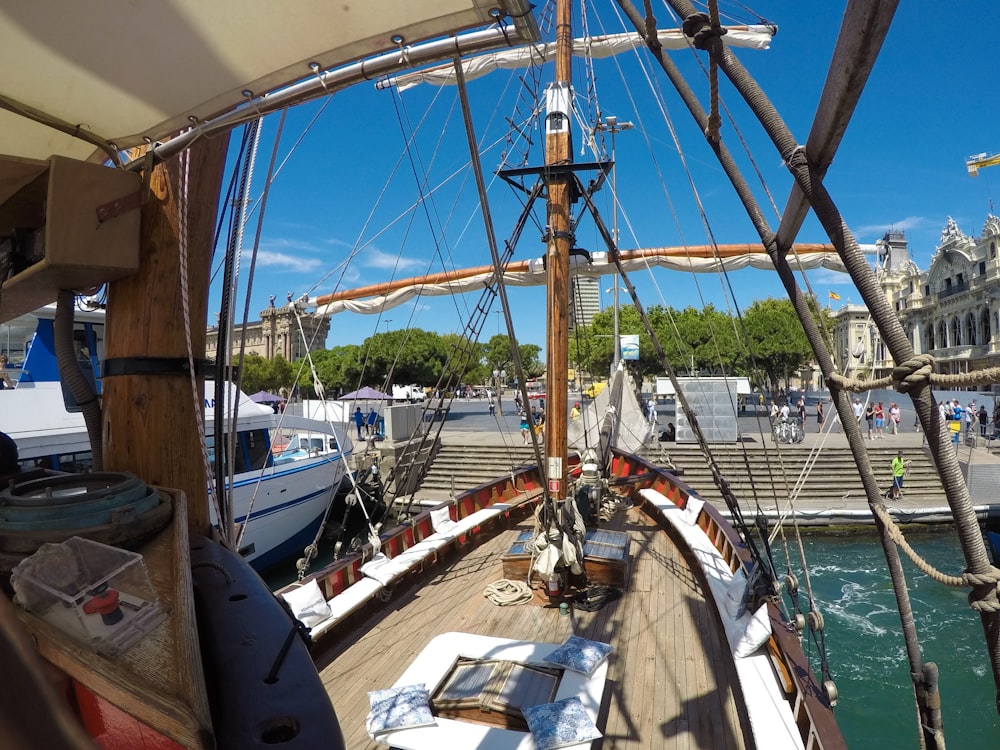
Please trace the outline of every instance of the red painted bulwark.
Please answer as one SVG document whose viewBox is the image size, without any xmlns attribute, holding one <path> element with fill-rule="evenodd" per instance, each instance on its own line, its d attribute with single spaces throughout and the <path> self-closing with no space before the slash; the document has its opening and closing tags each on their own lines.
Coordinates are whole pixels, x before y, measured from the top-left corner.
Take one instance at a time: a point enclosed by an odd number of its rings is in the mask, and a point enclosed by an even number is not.
<svg viewBox="0 0 1000 750">
<path fill-rule="evenodd" d="M 78 683 L 73 682 L 81 720 L 85 729 L 100 747 L 106 750 L 183 750 L 182 746 L 165 737 L 112 704 L 96 695 Z"/>
</svg>

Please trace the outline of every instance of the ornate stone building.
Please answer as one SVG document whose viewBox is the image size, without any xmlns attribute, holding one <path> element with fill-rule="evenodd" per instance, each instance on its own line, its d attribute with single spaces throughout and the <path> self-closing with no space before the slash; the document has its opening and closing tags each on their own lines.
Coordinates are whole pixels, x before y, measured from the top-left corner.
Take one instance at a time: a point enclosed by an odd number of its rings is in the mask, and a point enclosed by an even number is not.
<svg viewBox="0 0 1000 750">
<path fill-rule="evenodd" d="M 268 307 L 260 313 L 261 320 L 248 323 L 245 333 L 246 344 L 245 353 L 255 353 L 269 360 L 279 353 L 289 362 L 302 358 L 306 352 L 324 349 L 331 320 L 326 316 L 302 315 L 299 322 L 294 315 L 291 298 L 284 306 L 276 307 L 272 296 Z M 218 339 L 218 326 L 208 328 L 206 346 L 209 356 L 214 357 Z M 231 349 L 234 356 L 238 354 L 241 346 L 240 331 L 234 331 Z M 298 330 L 301 321 L 302 333 Z"/>
<path fill-rule="evenodd" d="M 920 271 L 910 258 L 902 232 L 887 233 L 878 244 L 877 274 L 890 302 L 894 307 L 916 353 L 932 353 L 941 372 L 962 373 L 1000 364 L 1000 264 L 997 257 L 997 247 L 1000 242 L 1000 219 L 990 214 L 979 237 L 964 235 L 950 217 L 927 271 Z M 866 308 L 858 305 L 846 305 L 832 314 L 837 320 L 835 357 L 841 370 L 850 359 L 855 367 L 862 356 L 873 365 L 876 378 L 889 374 L 893 363 L 876 330 L 869 322 Z"/>
</svg>

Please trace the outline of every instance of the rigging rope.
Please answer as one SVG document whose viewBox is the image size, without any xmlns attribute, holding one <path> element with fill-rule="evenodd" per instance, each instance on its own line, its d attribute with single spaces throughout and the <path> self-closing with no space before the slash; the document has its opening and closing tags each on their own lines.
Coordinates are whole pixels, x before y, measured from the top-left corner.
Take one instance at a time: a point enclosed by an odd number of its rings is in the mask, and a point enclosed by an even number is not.
<svg viewBox="0 0 1000 750">
<path fill-rule="evenodd" d="M 950 587 L 959 588 L 989 585 L 993 587 L 995 594 L 1000 594 L 1000 570 L 991 565 L 985 573 L 975 574 L 967 570 L 958 577 L 940 572 L 916 552 L 909 544 L 895 520 L 884 505 L 878 503 L 872 510 L 885 526 L 892 541 L 901 548 L 918 569 L 937 582 Z M 998 609 L 996 596 L 982 596 L 970 591 L 969 598 L 970 607 L 974 610 L 992 612 Z"/>
</svg>

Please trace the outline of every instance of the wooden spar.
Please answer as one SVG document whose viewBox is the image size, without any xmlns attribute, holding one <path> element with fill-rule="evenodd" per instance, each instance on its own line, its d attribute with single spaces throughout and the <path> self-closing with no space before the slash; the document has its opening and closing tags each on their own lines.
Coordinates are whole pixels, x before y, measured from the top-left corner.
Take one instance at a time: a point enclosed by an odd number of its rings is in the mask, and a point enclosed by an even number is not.
<svg viewBox="0 0 1000 750">
<path fill-rule="evenodd" d="M 457 269 L 373 284 L 319 296 L 313 300 L 317 307 L 340 301 L 352 300 L 383 295 L 405 288 L 452 283 L 476 276 L 493 274 L 493 266 L 476 266 L 463 269 Z M 714 246 L 710 245 L 681 246 L 624 250 L 619 253 L 623 262 L 634 260 L 662 258 L 679 258 L 708 259 L 719 257 L 723 260 L 748 256 L 769 258 L 760 244 L 727 244 Z M 835 254 L 836 250 L 833 245 L 820 243 L 796 243 L 792 254 L 808 255 L 821 254 Z M 523 273 L 529 271 L 531 261 L 523 260 L 509 263 L 505 269 L 506 273 Z M 611 267 L 607 273 L 614 272 Z"/>
<path fill-rule="evenodd" d="M 570 175 L 558 168 L 572 163 L 570 133 L 572 108 L 571 83 L 571 60 L 572 26 L 569 0 L 559 0 L 556 11 L 556 82 L 548 88 L 548 110 L 546 118 L 546 178 L 548 192 L 547 289 L 547 409 L 552 418 L 545 421 L 545 448 L 550 495 L 555 502 L 562 501 L 566 492 L 568 342 L 569 253 L 572 248 L 570 212 Z"/>
<path fill-rule="evenodd" d="M 198 141 L 185 155 L 158 165 L 153 170 L 141 212 L 140 270 L 134 275 L 109 285 L 106 330 L 106 359 L 123 361 L 127 368 L 135 361 L 129 358 L 163 358 L 171 363 L 186 362 L 188 357 L 184 323 L 178 324 L 183 311 L 179 243 L 181 225 L 179 200 L 187 201 L 188 276 L 186 290 L 189 300 L 191 342 L 196 362 L 204 358 L 210 265 L 218 199 L 229 138 L 226 134 Z M 196 410 L 187 369 L 175 370 L 168 374 L 124 374 L 104 377 L 103 406 L 103 440 L 106 471 L 130 471 L 151 484 L 180 489 L 187 495 L 189 526 L 194 533 L 209 534 L 210 524 L 206 473 L 197 469 L 204 464 L 199 438 L 199 423 L 204 416 L 203 377 L 198 377 Z M 190 159 L 188 171 L 198 179 L 183 180 L 181 158 Z"/>
</svg>

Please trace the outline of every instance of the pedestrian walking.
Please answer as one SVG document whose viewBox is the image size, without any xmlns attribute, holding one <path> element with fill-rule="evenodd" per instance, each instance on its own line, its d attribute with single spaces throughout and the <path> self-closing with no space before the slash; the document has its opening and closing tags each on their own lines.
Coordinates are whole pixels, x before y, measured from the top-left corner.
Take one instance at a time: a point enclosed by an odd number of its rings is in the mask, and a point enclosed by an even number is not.
<svg viewBox="0 0 1000 750">
<path fill-rule="evenodd" d="M 520 418 L 520 425 L 519 425 L 524 445 L 527 445 L 529 436 L 530 427 L 527 413 L 523 409 L 519 412 Z"/>
<path fill-rule="evenodd" d="M 894 500 L 898 500 L 902 491 L 904 477 L 906 468 L 901 449 L 891 463 L 891 467 L 893 478 L 892 488 L 890 491 L 890 498 Z"/>
<path fill-rule="evenodd" d="M 852 407 L 854 415 L 856 420 L 859 425 L 861 424 L 861 420 L 864 413 L 864 407 L 861 403 L 860 398 L 855 398 Z"/>
<path fill-rule="evenodd" d="M 494 417 L 496 413 L 496 402 L 492 394 L 491 394 L 488 401 L 489 411 L 489 416 Z"/>
<path fill-rule="evenodd" d="M 822 399 L 818 399 L 816 406 L 817 432 L 822 432 L 824 421 L 824 409 Z"/>
<path fill-rule="evenodd" d="M 977 415 L 980 429 L 980 433 L 983 438 L 986 438 L 987 434 L 987 426 L 989 421 L 989 417 L 985 405 L 981 405 Z"/>
<path fill-rule="evenodd" d="M 890 404 L 889 415 L 889 422 L 890 432 L 894 435 L 898 434 L 900 421 L 901 411 L 897 404 L 894 402 Z"/>
<path fill-rule="evenodd" d="M 865 409 L 864 414 L 867 425 L 867 439 L 872 440 L 873 438 L 873 434 L 875 414 L 875 406 L 869 401 Z"/>
<path fill-rule="evenodd" d="M 358 439 L 362 439 L 364 434 L 362 434 L 364 423 L 364 416 L 361 411 L 360 407 L 357 407 L 353 416 L 356 425 L 357 431 L 357 435 Z"/>
</svg>

